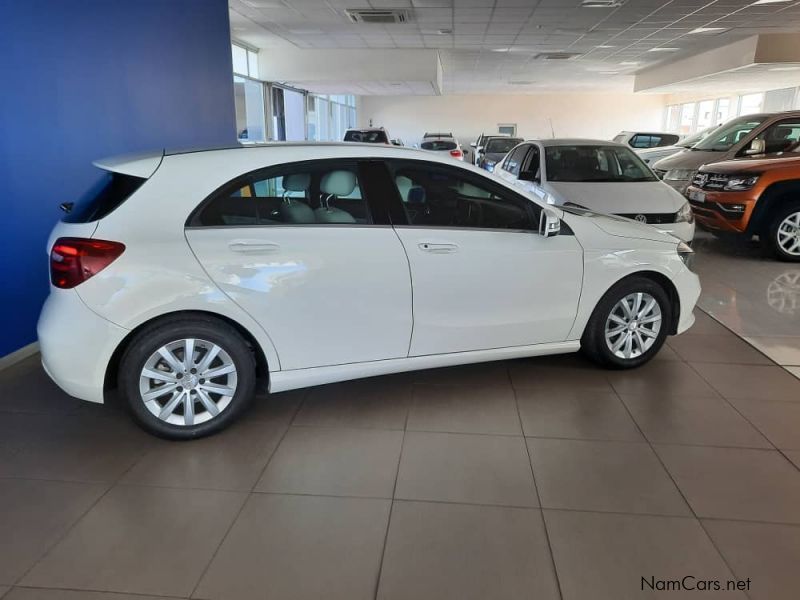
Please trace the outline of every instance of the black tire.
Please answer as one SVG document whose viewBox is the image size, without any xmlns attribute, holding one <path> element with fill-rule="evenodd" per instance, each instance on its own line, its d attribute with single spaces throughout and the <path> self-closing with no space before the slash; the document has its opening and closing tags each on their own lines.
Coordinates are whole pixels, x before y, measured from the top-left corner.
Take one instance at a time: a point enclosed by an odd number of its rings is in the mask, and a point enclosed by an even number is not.
<svg viewBox="0 0 800 600">
<path fill-rule="evenodd" d="M 672 319 L 672 305 L 667 291 L 660 285 L 649 278 L 638 276 L 632 276 L 615 284 L 599 301 L 586 327 L 581 341 L 582 351 L 590 360 L 606 368 L 619 369 L 635 368 L 651 360 L 662 347 L 671 327 Z M 644 352 L 637 356 L 629 358 L 621 358 L 615 354 L 606 342 L 605 329 L 611 313 L 620 301 L 627 296 L 640 292 L 650 295 L 657 303 L 661 313 L 661 323 L 660 328 L 651 346 Z"/>
<path fill-rule="evenodd" d="M 257 365 L 252 350 L 236 329 L 223 321 L 210 317 L 192 316 L 162 319 L 144 328 L 135 335 L 127 347 L 120 362 L 118 377 L 120 393 L 125 400 L 137 423 L 147 431 L 158 436 L 175 440 L 195 439 L 213 434 L 225 428 L 242 414 L 253 400 Z M 188 338 L 219 346 L 235 367 L 235 391 L 223 409 L 214 417 L 197 399 L 192 404 L 201 415 L 207 412 L 206 421 L 191 425 L 167 423 L 149 410 L 144 401 L 140 389 L 140 377 L 145 364 L 158 349 L 172 342 Z M 185 415 L 183 403 L 178 405 L 177 413 Z M 164 396 L 157 401 L 166 404 L 168 397 Z M 219 398 L 223 397 L 206 393 L 206 397 Z"/>
<path fill-rule="evenodd" d="M 793 254 L 788 252 L 781 244 L 779 238 L 779 227 L 784 220 L 791 215 L 796 214 L 800 215 L 800 202 L 794 201 L 780 207 L 772 213 L 768 229 L 766 243 L 774 255 L 780 260 L 790 262 L 800 262 L 800 252 Z"/>
</svg>

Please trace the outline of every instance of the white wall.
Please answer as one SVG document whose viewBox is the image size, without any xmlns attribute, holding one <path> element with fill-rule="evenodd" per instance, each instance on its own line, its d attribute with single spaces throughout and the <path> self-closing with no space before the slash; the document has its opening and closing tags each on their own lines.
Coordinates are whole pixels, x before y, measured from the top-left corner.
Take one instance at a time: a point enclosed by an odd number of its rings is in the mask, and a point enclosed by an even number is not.
<svg viewBox="0 0 800 600">
<path fill-rule="evenodd" d="M 527 139 L 551 137 L 551 121 L 556 137 L 580 137 L 602 139 L 610 139 L 621 130 L 661 130 L 665 98 L 659 95 L 565 93 L 561 94 L 517 95 L 375 96 L 363 96 L 359 98 L 358 111 L 359 126 L 385 126 L 392 137 L 400 137 L 408 146 L 419 142 L 425 131 L 451 131 L 465 145 L 476 139 L 481 132 L 496 132 L 498 123 L 516 123 L 518 135 Z"/>
</svg>

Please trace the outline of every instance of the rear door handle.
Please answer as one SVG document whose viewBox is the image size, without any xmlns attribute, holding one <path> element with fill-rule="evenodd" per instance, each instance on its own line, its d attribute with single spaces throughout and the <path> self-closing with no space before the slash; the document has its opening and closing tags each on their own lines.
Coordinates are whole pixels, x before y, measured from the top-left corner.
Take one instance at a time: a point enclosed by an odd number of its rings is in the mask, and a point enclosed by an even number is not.
<svg viewBox="0 0 800 600">
<path fill-rule="evenodd" d="M 422 242 L 417 246 L 423 251 L 436 254 L 454 253 L 458 251 L 458 246 L 455 244 Z"/>
<path fill-rule="evenodd" d="M 254 240 L 234 240 L 229 243 L 228 246 L 231 251 L 239 253 L 270 253 L 278 251 L 280 248 L 279 244 Z"/>
</svg>

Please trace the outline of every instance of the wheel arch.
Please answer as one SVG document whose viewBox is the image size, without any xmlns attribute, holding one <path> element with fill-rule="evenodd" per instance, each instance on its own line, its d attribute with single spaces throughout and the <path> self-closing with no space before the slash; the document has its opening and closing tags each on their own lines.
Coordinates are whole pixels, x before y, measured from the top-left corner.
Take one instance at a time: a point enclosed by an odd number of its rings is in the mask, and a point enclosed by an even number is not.
<svg viewBox="0 0 800 600">
<path fill-rule="evenodd" d="M 773 183 L 764 190 L 758 200 L 753 214 L 748 225 L 748 231 L 751 235 L 758 234 L 762 234 L 767 231 L 770 223 L 770 217 L 774 211 L 781 207 L 783 202 L 795 200 L 800 202 L 800 179 L 783 181 Z"/>
<path fill-rule="evenodd" d="M 144 328 L 158 322 L 178 318 L 201 318 L 221 321 L 233 327 L 245 340 L 254 354 L 256 365 L 256 379 L 262 382 L 265 390 L 267 386 L 269 377 L 269 364 L 263 349 L 261 345 L 252 333 L 240 323 L 229 317 L 215 312 L 199 310 L 182 310 L 162 314 L 144 321 L 131 330 L 117 346 L 108 362 L 106 369 L 104 383 L 104 390 L 115 388 L 117 384 L 118 371 L 121 358 L 135 335 Z"/>
</svg>

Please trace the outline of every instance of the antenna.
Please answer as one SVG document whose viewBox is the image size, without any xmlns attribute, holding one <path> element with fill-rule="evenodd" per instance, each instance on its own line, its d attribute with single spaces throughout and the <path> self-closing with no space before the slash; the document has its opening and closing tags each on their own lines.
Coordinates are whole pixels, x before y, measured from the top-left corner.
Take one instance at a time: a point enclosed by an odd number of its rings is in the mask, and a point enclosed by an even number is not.
<svg viewBox="0 0 800 600">
<path fill-rule="evenodd" d="M 549 120 L 551 131 L 551 135 L 554 140 L 556 136 L 555 135 L 554 129 L 553 122 L 552 118 L 549 118 Z"/>
</svg>

